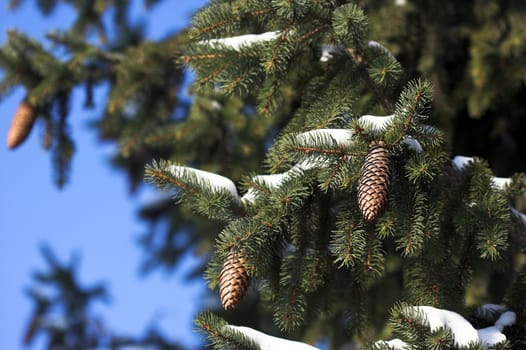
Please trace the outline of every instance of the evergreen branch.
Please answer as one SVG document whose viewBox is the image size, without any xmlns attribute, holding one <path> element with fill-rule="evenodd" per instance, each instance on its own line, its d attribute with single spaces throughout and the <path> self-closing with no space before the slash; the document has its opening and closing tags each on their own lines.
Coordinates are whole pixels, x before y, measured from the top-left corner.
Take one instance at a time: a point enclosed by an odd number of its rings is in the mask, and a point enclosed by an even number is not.
<svg viewBox="0 0 526 350">
<path fill-rule="evenodd" d="M 161 167 L 158 167 L 155 163 L 151 166 L 147 166 L 145 171 L 145 175 L 146 181 L 152 182 L 159 187 L 164 187 L 164 186 L 181 188 L 185 191 L 196 195 L 198 191 L 191 187 L 186 184 L 186 183 L 175 178 L 168 172 Z"/>
<path fill-rule="evenodd" d="M 277 40 L 277 45 L 274 46 L 273 52 L 270 58 L 270 60 L 268 60 L 264 63 L 264 67 L 267 72 L 271 72 L 274 71 L 275 65 L 281 45 L 282 45 L 287 42 L 287 39 L 292 27 L 293 23 L 291 20 L 287 25 L 287 27 L 282 31 L 278 41 Z"/>
<path fill-rule="evenodd" d="M 367 86 L 373 93 L 377 100 L 381 105 L 385 113 L 387 114 L 394 113 L 395 105 L 387 95 L 375 82 L 372 78 L 369 73 L 369 65 L 363 55 L 355 49 L 351 48 L 346 48 L 345 51 L 355 64 L 359 73 L 364 80 Z"/>
<path fill-rule="evenodd" d="M 331 148 L 323 148 L 304 146 L 294 145 L 291 146 L 291 150 L 297 151 L 309 154 L 310 153 L 316 153 L 328 155 L 336 155 L 340 157 L 365 157 L 367 154 L 367 152 L 350 152 L 349 150 L 342 148 L 333 149 Z"/>
<path fill-rule="evenodd" d="M 330 26 L 326 25 L 323 25 L 323 24 L 318 27 L 302 35 L 297 38 L 296 43 L 298 44 L 314 36 L 320 32 L 328 28 Z"/>
<path fill-rule="evenodd" d="M 218 28 L 240 21 L 241 17 L 240 15 L 235 15 L 229 18 L 223 19 L 206 27 L 202 27 L 197 29 L 198 34 L 205 34 L 213 31 Z"/>
<path fill-rule="evenodd" d="M 277 78 L 272 81 L 270 91 L 265 97 L 265 101 L 261 107 L 259 109 L 263 112 L 261 113 L 267 114 L 271 113 L 272 103 L 273 99 L 275 95 L 278 91 L 281 84 L 281 79 Z"/>
<path fill-rule="evenodd" d="M 214 79 L 220 74 L 232 65 L 232 63 L 228 63 L 230 64 L 226 64 L 220 67 L 216 70 L 212 72 L 206 76 L 202 78 L 201 78 L 196 82 L 200 85 L 204 85 L 208 83 L 212 80 Z"/>
<path fill-rule="evenodd" d="M 194 322 L 198 326 L 200 331 L 208 336 L 208 338 L 212 345 L 217 349 L 221 349 L 225 348 L 239 350 L 260 350 L 260 347 L 251 339 L 242 333 L 229 328 L 227 322 L 212 313 L 200 313 Z"/>
<path fill-rule="evenodd" d="M 183 63 L 187 65 L 190 63 L 196 61 L 208 60 L 212 60 L 220 58 L 224 58 L 227 56 L 224 54 L 198 54 L 194 55 L 182 55 L 180 58 L 185 62 Z"/>
</svg>

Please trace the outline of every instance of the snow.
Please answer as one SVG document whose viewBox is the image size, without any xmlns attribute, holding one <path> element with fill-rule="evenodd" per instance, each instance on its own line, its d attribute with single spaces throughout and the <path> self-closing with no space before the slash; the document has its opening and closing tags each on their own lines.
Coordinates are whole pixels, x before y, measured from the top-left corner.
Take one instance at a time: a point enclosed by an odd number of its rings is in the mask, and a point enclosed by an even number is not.
<svg viewBox="0 0 526 350">
<path fill-rule="evenodd" d="M 369 40 L 371 41 L 368 41 L 368 46 L 372 48 L 376 48 L 380 49 L 392 59 L 395 60 L 397 59 L 394 56 L 388 49 L 378 42 L 373 40 Z"/>
<path fill-rule="evenodd" d="M 209 172 L 184 166 L 180 166 L 172 165 L 167 169 L 173 176 L 178 178 L 182 178 L 193 175 L 205 185 L 208 186 L 211 191 L 216 192 L 226 191 L 230 193 L 235 200 L 239 200 L 239 196 L 237 192 L 237 189 L 233 181 L 226 177 Z"/>
<path fill-rule="evenodd" d="M 385 116 L 365 115 L 361 116 L 358 120 L 359 125 L 364 128 L 371 128 L 375 131 L 380 131 L 392 124 L 394 118 L 394 114 Z"/>
<path fill-rule="evenodd" d="M 506 340 L 506 336 L 502 332 L 505 327 L 514 324 L 516 320 L 516 313 L 509 311 L 502 314 L 493 326 L 477 330 L 463 317 L 457 313 L 448 310 L 435 308 L 430 306 L 417 306 L 408 308 L 409 314 L 415 316 L 421 312 L 424 316 L 432 332 L 441 328 L 445 328 L 450 330 L 454 340 L 455 345 L 460 347 L 467 346 L 472 343 L 482 342 L 484 349 Z M 504 307 L 494 304 L 487 304 L 479 309 L 485 311 L 501 311 Z"/>
<path fill-rule="evenodd" d="M 287 179 L 291 176 L 292 169 L 284 173 L 268 175 L 258 175 L 251 178 L 255 182 L 259 182 L 270 188 L 277 188 Z M 246 194 L 241 197 L 241 201 L 246 202 L 254 203 L 259 195 L 260 195 L 260 191 L 254 188 L 249 188 L 246 193 Z"/>
<path fill-rule="evenodd" d="M 418 153 L 424 152 L 423 151 L 423 149 L 419 142 L 417 140 L 410 136 L 405 136 L 403 140 L 403 141 L 408 147 L 410 149 Z"/>
<path fill-rule="evenodd" d="M 305 146 L 313 146 L 319 138 L 330 138 L 335 141 L 337 145 L 342 146 L 349 146 L 353 141 L 353 131 L 346 129 L 317 129 L 306 132 L 301 133 L 296 136 L 296 139 L 300 145 Z"/>
<path fill-rule="evenodd" d="M 333 57 L 332 53 L 339 51 L 342 49 L 342 46 L 338 46 L 332 45 L 323 44 L 321 48 L 323 50 L 322 51 L 320 59 L 321 62 L 328 62 Z"/>
<path fill-rule="evenodd" d="M 276 188 L 280 186 L 287 178 L 289 178 L 290 174 L 289 172 L 285 172 L 285 173 L 274 174 L 268 175 L 258 175 L 251 178 L 255 181 L 261 182 L 263 183 L 270 188 Z"/>
<path fill-rule="evenodd" d="M 503 190 L 505 187 L 510 185 L 512 180 L 511 179 L 511 178 L 496 177 L 492 177 L 492 182 L 495 187 L 501 190 Z"/>
<path fill-rule="evenodd" d="M 503 313 L 495 323 L 495 327 L 500 331 L 502 331 L 504 327 L 513 325 L 516 321 L 516 315 L 515 313 L 511 311 L 506 311 L 508 312 Z"/>
<path fill-rule="evenodd" d="M 407 343 L 401 340 L 401 339 L 396 338 L 389 341 L 384 341 L 382 340 L 375 343 L 378 344 L 384 344 L 394 349 L 399 350 L 410 349 L 410 348 Z"/>
<path fill-rule="evenodd" d="M 474 158 L 472 157 L 460 156 L 455 156 L 452 161 L 453 165 L 459 170 L 463 170 L 470 162 L 474 161 Z"/>
<path fill-rule="evenodd" d="M 495 345 L 506 340 L 506 336 L 502 332 L 505 326 L 509 326 L 514 324 L 516 320 L 516 315 L 513 311 L 508 311 L 503 313 L 496 322 L 494 326 L 492 326 L 478 330 L 479 339 L 482 343 L 484 347 L 487 347 Z"/>
<path fill-rule="evenodd" d="M 484 315 L 488 313 L 492 313 L 501 312 L 506 310 L 506 307 L 502 305 L 498 304 L 485 304 L 477 308 L 477 313 L 480 315 Z"/>
<path fill-rule="evenodd" d="M 319 349 L 307 344 L 295 341 L 288 340 L 268 335 L 248 327 L 228 325 L 224 327 L 237 331 L 243 334 L 248 338 L 252 340 L 260 346 L 260 350 L 285 350 L 283 349 L 292 350 L 319 350 Z"/>
<path fill-rule="evenodd" d="M 478 336 L 484 348 L 497 344 L 506 340 L 507 339 L 505 335 L 499 331 L 496 327 L 493 326 L 478 330 Z"/>
<path fill-rule="evenodd" d="M 471 343 L 477 342 L 479 338 L 477 330 L 463 317 L 457 313 L 448 310 L 435 308 L 430 306 L 418 306 L 411 308 L 415 311 L 423 313 L 429 325 L 431 331 L 434 331 L 440 328 L 448 328 L 453 336 L 455 346 L 467 346 Z"/>
<path fill-rule="evenodd" d="M 211 39 L 198 42 L 201 44 L 205 44 L 213 46 L 218 45 L 222 45 L 230 48 L 237 51 L 241 50 L 244 47 L 250 46 L 259 43 L 273 40 L 279 37 L 280 33 L 278 30 L 273 32 L 267 32 L 260 34 L 249 34 L 231 37 L 215 39 Z"/>
<path fill-rule="evenodd" d="M 526 226 L 526 214 L 524 214 L 515 209 L 516 208 L 510 207 L 511 210 L 514 215 Z"/>
<path fill-rule="evenodd" d="M 257 175 L 251 178 L 255 182 L 259 182 L 270 188 L 279 188 L 282 184 L 284 182 L 291 177 L 300 175 L 303 170 L 307 170 L 311 168 L 316 166 L 317 163 L 312 161 L 303 161 L 293 167 L 287 171 L 283 173 L 267 175 Z M 261 192 L 254 188 L 249 188 L 246 194 L 241 197 L 241 201 L 254 203 Z"/>
</svg>

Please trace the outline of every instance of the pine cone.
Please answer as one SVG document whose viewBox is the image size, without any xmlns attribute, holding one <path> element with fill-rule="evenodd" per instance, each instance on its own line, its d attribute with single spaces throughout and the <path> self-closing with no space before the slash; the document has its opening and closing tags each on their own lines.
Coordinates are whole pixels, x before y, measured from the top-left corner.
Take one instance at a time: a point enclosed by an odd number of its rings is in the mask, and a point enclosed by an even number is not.
<svg viewBox="0 0 526 350">
<path fill-rule="evenodd" d="M 231 310 L 241 301 L 250 283 L 250 278 L 247 272 L 245 259 L 242 253 L 235 254 L 229 253 L 225 260 L 219 277 L 220 279 L 219 284 L 220 296 L 221 302 L 225 310 Z"/>
<path fill-rule="evenodd" d="M 376 220 L 378 216 L 383 209 L 386 202 L 390 186 L 390 181 L 391 173 L 389 155 L 384 142 L 379 141 L 370 143 L 369 150 L 361 169 L 358 190 L 358 205 L 361 212 L 366 221 L 371 223 Z"/>
<path fill-rule="evenodd" d="M 30 133 L 36 119 L 36 112 L 34 108 L 24 99 L 19 105 L 12 120 L 11 125 L 8 131 L 7 140 L 7 144 L 8 148 L 13 149 L 23 143 Z"/>
</svg>

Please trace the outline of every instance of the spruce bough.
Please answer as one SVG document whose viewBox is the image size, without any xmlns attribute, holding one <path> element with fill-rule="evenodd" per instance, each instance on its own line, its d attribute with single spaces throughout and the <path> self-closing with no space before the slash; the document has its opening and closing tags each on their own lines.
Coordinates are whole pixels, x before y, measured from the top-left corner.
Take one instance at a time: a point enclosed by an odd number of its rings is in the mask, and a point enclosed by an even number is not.
<svg viewBox="0 0 526 350">
<path fill-rule="evenodd" d="M 220 284 L 221 272 L 227 258 L 242 254 L 244 271 L 259 291 L 262 306 L 271 312 L 278 329 L 312 341 L 327 340 L 333 350 L 348 340 L 367 348 L 469 349 L 490 348 L 521 348 L 524 344 L 524 302 L 520 292 L 525 289 L 524 271 L 514 273 L 499 303 L 506 305 L 487 314 L 471 310 L 486 300 L 472 296 L 474 279 L 490 280 L 492 272 L 515 269 L 511 261 L 524 258 L 524 218 L 513 206 L 523 193 L 524 177 L 518 174 L 505 183 L 494 177 L 487 163 L 477 157 L 464 162 L 452 162 L 443 133 L 429 119 L 432 100 L 432 85 L 421 79 L 404 82 L 400 63 L 384 46 L 368 39 L 367 17 L 356 4 L 339 1 L 266 1 L 214 1 L 195 15 L 191 32 L 194 41 L 179 60 L 196 71 L 195 90 L 215 89 L 256 101 L 258 118 L 271 118 L 292 99 L 299 105 L 272 142 L 264 162 L 268 173 L 232 179 L 162 160 L 146 168 L 149 180 L 158 185 L 183 189 L 181 203 L 210 218 L 226 223 L 216 242 L 215 253 L 205 273 L 213 288 Z M 288 343 L 280 338 L 270 339 L 256 332 L 230 326 L 211 314 L 201 314 L 196 323 L 206 331 L 216 348 L 246 349 L 309 348 L 307 344 Z M 372 215 L 362 213 L 365 199 L 360 184 L 367 182 L 366 159 L 370 145 L 382 144 L 381 193 Z M 381 331 L 400 339 L 373 343 Z M 468 306 L 465 298 L 475 298 Z M 459 331 L 470 328 L 468 335 Z"/>
</svg>

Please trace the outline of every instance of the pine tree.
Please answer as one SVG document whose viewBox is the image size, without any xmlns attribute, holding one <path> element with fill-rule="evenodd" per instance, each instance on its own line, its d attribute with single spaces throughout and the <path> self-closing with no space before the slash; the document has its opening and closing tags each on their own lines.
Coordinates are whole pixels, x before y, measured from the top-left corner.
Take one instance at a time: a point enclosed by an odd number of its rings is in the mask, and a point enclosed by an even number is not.
<svg viewBox="0 0 526 350">
<path fill-rule="evenodd" d="M 203 313 L 195 321 L 218 349 L 313 349 L 304 343 L 271 337 L 243 325 L 286 338 L 326 342 L 331 350 L 355 343 L 364 348 L 383 349 L 408 347 L 430 349 L 473 348 L 522 349 L 525 345 L 525 216 L 521 213 L 525 179 L 518 173 L 508 180 L 496 176 L 526 170 L 520 156 L 525 147 L 522 135 L 523 57 L 526 46 L 525 30 L 526 5 L 511 1 L 494 2 L 344 1 L 216 0 L 194 15 L 192 27 L 157 43 L 142 40 L 140 29 L 127 22 L 128 2 L 80 2 L 76 24 L 68 32 L 49 34 L 49 40 L 72 53 L 67 61 L 21 33 L 11 32 L 8 44 L 0 50 L 0 66 L 6 73 L 0 83 L 0 97 L 16 85 L 23 85 L 52 146 L 59 185 L 65 183 L 74 146 L 67 129 L 69 97 L 74 86 L 86 85 L 86 105 L 93 104 L 92 87 L 107 82 L 111 87 L 105 110 L 95 126 L 102 140 L 118 142 L 120 151 L 113 162 L 129 174 L 132 189 L 144 175 L 144 164 L 156 158 L 145 170 L 149 181 L 174 191 L 182 206 L 173 206 L 171 199 L 145 207 L 141 214 L 153 223 L 166 219 L 169 223 L 166 233 L 153 229 L 140 240 L 147 254 L 144 269 L 175 265 L 183 252 L 194 247 L 214 252 L 205 274 L 217 294 L 225 261 L 243 255 L 241 290 L 251 281 L 244 301 L 238 293 L 233 310 L 217 313 L 242 327 L 229 325 L 215 314 Z M 363 213 L 363 174 L 380 162 L 379 192 L 370 221 Z M 119 38 L 108 45 L 93 45 L 84 34 L 94 27 L 105 41 L 101 15 L 113 7 Z M 192 101 L 185 101 L 177 94 L 184 77 L 184 66 L 196 71 Z M 58 1 L 38 2 L 48 14 Z M 486 158 L 455 157 L 459 153 Z M 378 157 L 371 145 L 381 145 Z M 192 212 L 212 220 L 196 219 Z"/>
<path fill-rule="evenodd" d="M 419 78 L 405 82 L 401 65 L 388 49 L 368 37 L 368 20 L 362 9 L 353 3 L 276 1 L 215 1 L 195 15 L 190 33 L 193 40 L 179 60 L 196 70 L 195 90 L 212 87 L 243 98 L 254 95 L 261 118 L 273 118 L 292 85 L 300 104 L 274 141 L 265 158 L 268 174 L 247 175 L 240 180 L 242 197 L 233 181 L 214 173 L 163 161 L 146 168 L 149 180 L 161 186 L 174 185 L 183 190 L 182 203 L 213 219 L 222 219 L 226 225 L 216 239 L 215 254 L 208 266 L 207 277 L 213 289 L 224 277 L 224 259 L 230 259 L 232 250 L 242 253 L 250 277 L 258 283 L 263 304 L 280 330 L 312 341 L 326 339 L 333 350 L 350 340 L 369 348 L 432 348 L 479 347 L 520 348 L 524 343 L 522 307 L 492 309 L 494 316 L 467 310 L 483 303 L 484 297 L 474 298 L 468 306 L 465 301 L 474 280 L 500 269 L 513 269 L 512 260 L 521 256 L 523 249 L 510 233 L 524 226 L 513 206 L 525 187 L 522 174 L 507 180 L 497 179 L 483 159 L 448 158 L 445 136 L 430 119 L 433 96 L 433 85 Z M 207 313 L 198 317 L 198 325 L 208 333 L 215 348 L 250 349 L 278 349 L 281 342 L 251 329 L 235 329 Z M 400 339 L 369 344 L 380 331 L 395 333 Z M 507 302 L 519 297 L 510 286 L 504 288 Z M 391 326 L 381 323 L 389 309 Z M 287 348 L 308 348 L 291 342 Z M 515 273 L 516 284 L 525 282 Z M 320 325 L 330 325 L 330 333 Z M 471 317 L 478 330 L 466 319 Z"/>
</svg>

